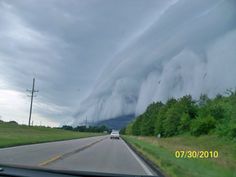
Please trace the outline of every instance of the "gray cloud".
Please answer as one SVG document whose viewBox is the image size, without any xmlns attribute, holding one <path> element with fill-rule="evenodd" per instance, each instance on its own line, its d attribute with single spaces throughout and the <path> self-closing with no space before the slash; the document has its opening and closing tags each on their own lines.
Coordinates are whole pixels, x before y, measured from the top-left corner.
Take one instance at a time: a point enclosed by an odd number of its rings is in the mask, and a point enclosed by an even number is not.
<svg viewBox="0 0 236 177">
<path fill-rule="evenodd" d="M 222 93 L 227 89 L 236 87 L 235 73 L 236 62 L 235 58 L 236 54 L 235 50 L 236 42 L 236 24 L 235 20 L 236 16 L 236 4 L 234 0 L 217 1 L 213 0 L 195 1 L 181 0 L 179 1 L 170 1 L 162 7 L 163 11 L 152 18 L 152 22 L 143 27 L 141 31 L 121 50 L 113 57 L 112 62 L 107 65 L 90 95 L 81 103 L 75 123 L 82 121 L 82 117 L 86 115 L 92 120 L 98 120 L 107 119 L 125 114 L 136 113 L 137 115 L 143 112 L 148 104 L 158 100 L 165 101 L 171 97 L 179 97 L 189 93 L 195 98 L 199 97 L 201 93 L 206 93 L 212 96 L 218 93 Z"/>
<path fill-rule="evenodd" d="M 219 92 L 223 92 L 228 88 L 234 88 L 236 84 L 234 76 L 236 64 L 235 59 L 236 31 L 236 4 L 234 0 L 201 0 L 197 1 L 181 0 L 158 1 L 154 0 L 119 0 L 43 0 L 39 2 L 30 0 L 13 1 L 1 0 L 0 5 L 0 82 L 0 93 L 6 101 L 0 99 L 0 104 L 4 104 L 6 109 L 1 106 L 0 111 L 7 115 L 11 107 L 11 100 L 18 101 L 10 96 L 15 95 L 26 101 L 20 101 L 15 105 L 25 105 L 13 112 L 22 117 L 27 115 L 28 107 L 25 89 L 31 87 L 32 77 L 36 77 L 36 86 L 40 91 L 35 101 L 34 111 L 37 117 L 43 116 L 50 120 L 62 123 L 74 122 L 74 124 L 82 122 L 86 116 L 91 120 L 95 121 L 132 113 L 141 114 L 149 103 L 159 100 L 164 101 L 173 96 L 179 97 L 185 94 L 191 94 L 196 98 L 202 93 L 207 93 L 212 96 Z"/>
<path fill-rule="evenodd" d="M 77 111 L 78 103 L 89 94 L 98 77 L 117 51 L 121 50 L 125 46 L 128 38 L 132 42 L 132 36 L 137 35 L 142 27 L 150 23 L 152 17 L 167 3 L 153 0 L 148 2 L 140 0 L 136 1 L 116 1 L 104 0 L 100 1 L 94 0 L 90 1 L 66 0 L 43 0 L 39 2 L 30 0 L 14 1 L 1 0 L 0 6 L 0 79 L 8 84 L 4 85 L 4 89 L 14 90 L 25 95 L 25 89 L 31 87 L 32 77 L 36 77 L 36 86 L 40 91 L 36 100 L 35 113 L 44 115 L 49 119 L 55 120 L 59 122 L 65 117 L 71 117 Z M 46 109 L 47 105 L 52 109 Z M 26 115 L 25 111 L 22 115 Z"/>
</svg>

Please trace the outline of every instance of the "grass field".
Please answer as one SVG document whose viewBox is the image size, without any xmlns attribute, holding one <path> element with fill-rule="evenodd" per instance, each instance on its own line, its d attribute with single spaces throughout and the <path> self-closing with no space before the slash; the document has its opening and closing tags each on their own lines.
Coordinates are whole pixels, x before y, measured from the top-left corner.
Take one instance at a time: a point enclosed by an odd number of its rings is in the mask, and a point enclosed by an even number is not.
<svg viewBox="0 0 236 177">
<path fill-rule="evenodd" d="M 158 139 L 154 137 L 146 137 L 124 136 L 122 137 L 126 140 L 136 149 L 149 159 L 159 166 L 162 171 L 166 176 L 175 177 L 236 177 L 236 143 L 235 141 L 219 138 L 215 136 L 206 136 L 194 137 L 185 135 L 187 136 L 174 137 L 168 138 L 162 138 Z M 175 150 L 217 150 L 219 153 L 219 157 L 214 159 L 184 159 L 186 158 L 178 159 L 175 156 Z"/>
<path fill-rule="evenodd" d="M 60 129 L 41 127 L 29 127 L 24 125 L 20 125 L 9 123 L 0 123 L 0 148 L 14 146 L 19 145 L 30 144 L 46 142 L 63 140 L 81 138 L 94 136 L 103 135 L 100 133 L 87 133 L 68 131 Z"/>
</svg>

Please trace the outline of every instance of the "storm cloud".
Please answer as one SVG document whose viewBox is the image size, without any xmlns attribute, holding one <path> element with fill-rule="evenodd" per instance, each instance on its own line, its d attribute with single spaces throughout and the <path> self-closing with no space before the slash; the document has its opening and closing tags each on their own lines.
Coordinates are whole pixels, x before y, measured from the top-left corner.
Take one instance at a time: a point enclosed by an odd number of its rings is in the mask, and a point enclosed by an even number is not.
<svg viewBox="0 0 236 177">
<path fill-rule="evenodd" d="M 197 1 L 181 0 L 148 0 L 119 0 L 46 0 L 38 1 L 28 0 L 14 1 L 0 0 L 0 117 L 5 120 L 16 120 L 21 123 L 27 123 L 29 104 L 29 99 L 25 90 L 31 87 L 33 77 L 36 77 L 36 88 L 40 91 L 35 99 L 33 111 L 33 120 L 37 124 L 42 121 L 49 125 L 55 125 L 72 123 L 77 124 L 82 123 L 86 116 L 90 122 L 113 118 L 122 115 L 133 114 L 140 115 L 152 101 L 165 101 L 171 97 L 179 97 L 186 94 L 191 94 L 196 99 L 202 92 L 213 96 L 218 93 L 222 93 L 227 89 L 236 87 L 236 62 L 235 58 L 236 54 L 236 2 L 232 0 L 201 0 Z"/>
<path fill-rule="evenodd" d="M 0 115 L 3 120 L 15 120 L 21 123 L 27 123 L 29 104 L 29 99 L 25 90 L 31 87 L 33 77 L 36 77 L 36 88 L 40 91 L 35 99 L 33 111 L 34 123 L 39 124 L 41 118 L 46 125 L 48 121 L 55 124 L 59 123 L 63 124 L 73 122 L 73 115 L 77 112 L 79 103 L 89 94 L 95 83 L 105 66 L 111 59 L 115 52 L 121 48 L 126 40 L 145 24 L 148 23 L 149 17 L 156 13 L 162 6 L 166 2 L 156 1 L 150 1 L 147 3 L 144 1 L 117 1 L 103 0 L 99 1 L 95 0 L 88 1 L 82 0 L 50 0 L 34 1 L 30 0 L 14 1 L 0 0 L 0 92 L 1 96 L 0 101 Z"/>
<path fill-rule="evenodd" d="M 107 65 L 94 88 L 89 97 L 82 102 L 77 117 L 83 117 L 86 115 L 92 120 L 100 120 L 134 113 L 138 115 L 145 111 L 146 107 L 154 101 L 165 101 L 169 98 L 173 97 L 177 98 L 190 93 L 194 98 L 198 98 L 202 94 L 207 94 L 212 97 L 219 93 L 223 93 L 228 89 L 234 89 L 236 86 L 236 27 L 236 2 L 232 0 L 219 1 L 211 0 L 198 1 L 180 0 L 178 1 L 168 1 L 156 15 L 151 17 L 152 21 L 144 26 L 131 40 L 127 40 L 127 44 L 113 56 L 112 61 Z"/>
</svg>

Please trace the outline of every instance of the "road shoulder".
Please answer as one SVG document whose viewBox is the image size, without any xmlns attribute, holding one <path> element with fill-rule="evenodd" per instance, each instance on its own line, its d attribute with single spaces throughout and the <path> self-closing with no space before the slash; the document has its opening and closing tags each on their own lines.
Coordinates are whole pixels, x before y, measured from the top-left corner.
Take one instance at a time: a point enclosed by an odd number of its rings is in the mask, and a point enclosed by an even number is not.
<svg viewBox="0 0 236 177">
<path fill-rule="evenodd" d="M 150 168 L 152 172 L 151 173 L 153 174 L 147 174 L 150 175 L 157 175 L 159 177 L 166 177 L 161 171 L 159 167 L 157 166 L 150 160 L 146 157 L 135 147 L 124 138 L 122 138 L 126 144 L 135 154 L 137 156 L 146 164 L 147 164 L 146 167 L 148 164 L 149 170 Z"/>
</svg>

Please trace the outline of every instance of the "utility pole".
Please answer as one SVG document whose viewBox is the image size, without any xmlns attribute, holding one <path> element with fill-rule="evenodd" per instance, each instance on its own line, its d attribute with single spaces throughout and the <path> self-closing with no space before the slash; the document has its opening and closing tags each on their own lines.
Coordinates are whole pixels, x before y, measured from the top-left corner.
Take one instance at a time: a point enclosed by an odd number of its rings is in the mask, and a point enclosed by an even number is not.
<svg viewBox="0 0 236 177">
<path fill-rule="evenodd" d="M 35 97 L 34 94 L 36 92 L 40 92 L 37 90 L 35 90 L 35 78 L 33 78 L 33 82 L 32 89 L 31 90 L 27 89 L 27 91 L 31 93 L 29 96 L 31 97 L 30 110 L 29 117 L 28 126 L 32 125 L 31 124 L 31 117 L 32 111 L 33 101 L 33 97 Z"/>
<path fill-rule="evenodd" d="M 86 128 L 90 128 L 89 127 L 87 120 L 87 115 L 86 117 L 86 123 L 85 124 Z"/>
</svg>

